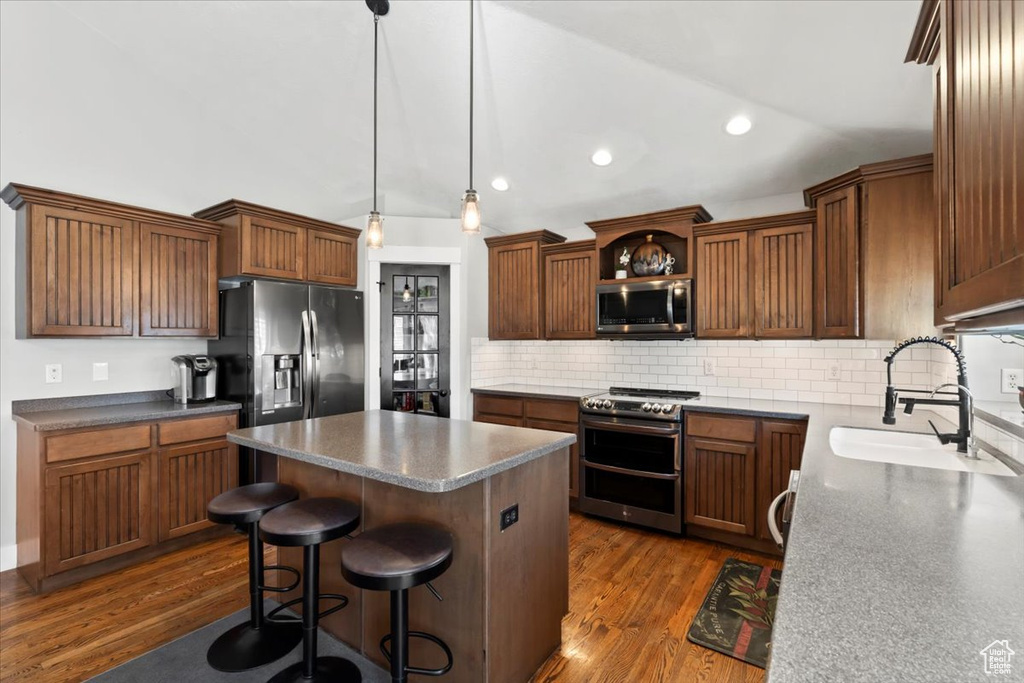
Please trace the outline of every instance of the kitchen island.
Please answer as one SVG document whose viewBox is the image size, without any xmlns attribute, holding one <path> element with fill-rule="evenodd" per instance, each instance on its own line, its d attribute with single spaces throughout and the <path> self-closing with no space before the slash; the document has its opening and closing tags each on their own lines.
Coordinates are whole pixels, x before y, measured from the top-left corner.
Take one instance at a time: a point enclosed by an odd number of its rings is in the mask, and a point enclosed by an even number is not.
<svg viewBox="0 0 1024 683">
<path fill-rule="evenodd" d="M 526 681 L 561 641 L 561 620 L 568 610 L 568 448 L 577 438 L 571 434 L 485 424 L 387 411 L 369 411 L 231 431 L 229 441 L 279 456 L 279 480 L 297 487 L 303 497 L 335 496 L 358 502 L 362 506 L 361 529 L 402 521 L 428 522 L 446 527 L 454 536 L 454 559 L 450 568 L 433 583 L 445 600 L 437 601 L 424 586 L 410 591 L 410 629 L 430 632 L 444 639 L 454 652 L 454 666 L 444 680 L 478 683 Z M 321 591 L 349 595 L 349 606 L 321 621 L 321 627 L 385 667 L 378 643 L 389 630 L 388 593 L 357 590 L 340 576 L 340 559 L 345 539 L 325 544 L 321 551 Z M 440 665 L 438 648 L 414 639 L 410 644 L 412 666 L 429 667 Z M 301 549 L 281 548 L 280 563 L 301 567 Z M 517 522 L 501 531 L 501 511 L 518 504 Z M 281 595 L 281 601 L 299 596 L 297 592 Z"/>
</svg>

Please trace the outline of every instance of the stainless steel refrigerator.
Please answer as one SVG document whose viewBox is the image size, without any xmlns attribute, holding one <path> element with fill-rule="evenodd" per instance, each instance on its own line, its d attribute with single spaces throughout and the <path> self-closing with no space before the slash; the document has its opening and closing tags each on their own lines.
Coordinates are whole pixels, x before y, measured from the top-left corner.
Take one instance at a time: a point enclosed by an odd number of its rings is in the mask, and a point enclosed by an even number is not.
<svg viewBox="0 0 1024 683">
<path fill-rule="evenodd" d="M 364 410 L 364 302 L 362 292 L 329 286 L 297 284 L 264 280 L 244 280 L 232 288 L 220 290 L 220 338 L 208 342 L 208 353 L 218 361 L 218 397 L 243 404 L 240 427 L 265 425 Z M 241 449 L 241 482 L 277 480 L 277 457 L 270 454 Z"/>
</svg>

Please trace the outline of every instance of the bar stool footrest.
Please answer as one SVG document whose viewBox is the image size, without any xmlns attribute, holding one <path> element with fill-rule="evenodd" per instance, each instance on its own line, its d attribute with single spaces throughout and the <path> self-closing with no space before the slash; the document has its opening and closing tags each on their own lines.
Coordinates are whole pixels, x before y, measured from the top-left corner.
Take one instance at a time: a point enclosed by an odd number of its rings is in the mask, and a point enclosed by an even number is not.
<svg viewBox="0 0 1024 683">
<path fill-rule="evenodd" d="M 299 623 L 302 619 L 298 617 L 277 617 L 277 614 L 283 610 L 302 603 L 304 597 L 299 597 L 281 604 L 273 609 L 266 615 L 265 620 L 272 623 Z M 349 600 L 346 596 L 339 594 L 322 593 L 318 596 L 320 600 L 329 599 L 334 600 L 338 600 L 339 604 L 318 613 L 317 619 L 321 619 L 342 609 L 348 605 Z"/>
<path fill-rule="evenodd" d="M 415 674 L 434 677 L 443 675 L 450 671 L 453 665 L 453 656 L 449 647 L 442 639 L 429 633 L 417 631 L 409 631 L 407 635 L 411 638 L 421 638 L 432 642 L 439 646 L 445 654 L 447 661 L 443 667 L 436 669 L 428 669 L 417 667 L 405 666 L 405 674 Z M 383 637 L 380 642 L 380 649 L 383 655 L 389 664 L 391 663 L 391 654 L 388 645 L 392 638 L 391 633 Z"/>
<path fill-rule="evenodd" d="M 267 586 L 262 584 L 258 586 L 259 590 L 267 592 L 281 593 L 288 592 L 297 588 L 301 581 L 301 575 L 297 569 L 289 566 L 281 565 L 273 565 L 264 567 L 264 574 L 268 571 L 276 571 L 289 572 L 295 576 L 294 582 L 287 586 L 281 587 Z"/>
</svg>

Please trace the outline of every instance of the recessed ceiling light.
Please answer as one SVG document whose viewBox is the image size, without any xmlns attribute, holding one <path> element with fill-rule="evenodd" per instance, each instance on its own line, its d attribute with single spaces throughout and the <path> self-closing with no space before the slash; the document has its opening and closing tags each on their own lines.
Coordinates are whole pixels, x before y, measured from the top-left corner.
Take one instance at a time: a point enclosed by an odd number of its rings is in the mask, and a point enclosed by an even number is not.
<svg viewBox="0 0 1024 683">
<path fill-rule="evenodd" d="M 497 191 L 502 192 L 506 192 L 509 188 L 509 183 L 505 178 L 501 177 L 496 177 L 491 183 L 492 188 Z"/>
<path fill-rule="evenodd" d="M 591 156 L 592 163 L 599 166 L 606 166 L 610 164 L 612 160 L 612 155 L 607 149 L 599 149 Z"/>
<path fill-rule="evenodd" d="M 742 135 L 748 132 L 752 126 L 751 120 L 744 116 L 734 116 L 726 125 L 726 131 L 733 135 Z"/>
</svg>

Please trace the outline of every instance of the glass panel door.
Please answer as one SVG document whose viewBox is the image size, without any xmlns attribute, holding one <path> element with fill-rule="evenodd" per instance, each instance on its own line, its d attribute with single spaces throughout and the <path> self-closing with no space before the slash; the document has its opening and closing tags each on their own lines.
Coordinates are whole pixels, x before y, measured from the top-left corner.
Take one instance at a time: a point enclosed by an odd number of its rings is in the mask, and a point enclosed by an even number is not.
<svg viewBox="0 0 1024 683">
<path fill-rule="evenodd" d="M 386 264 L 381 266 L 382 279 L 378 284 L 382 289 L 381 409 L 427 414 L 445 417 L 449 416 L 449 326 L 448 293 L 449 270 L 447 266 L 413 266 Z"/>
</svg>

